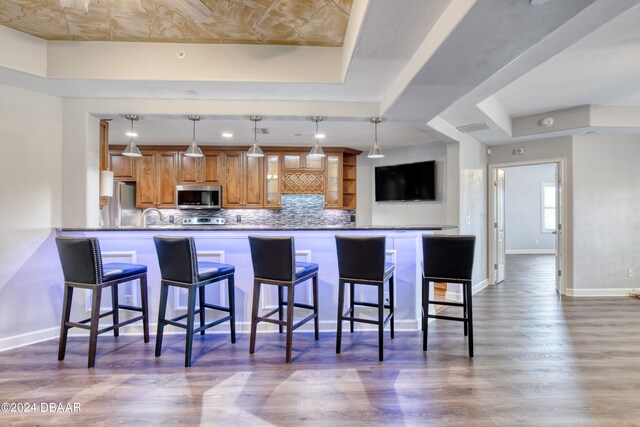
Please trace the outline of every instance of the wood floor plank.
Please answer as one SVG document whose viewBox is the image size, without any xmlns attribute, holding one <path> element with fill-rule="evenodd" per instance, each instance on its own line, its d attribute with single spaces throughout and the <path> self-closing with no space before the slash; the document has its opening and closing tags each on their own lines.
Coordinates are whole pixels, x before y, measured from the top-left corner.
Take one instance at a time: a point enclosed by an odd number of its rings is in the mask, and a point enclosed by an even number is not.
<svg viewBox="0 0 640 427">
<path fill-rule="evenodd" d="M 249 336 L 240 334 L 236 345 L 229 344 L 227 335 L 210 334 L 194 339 L 194 367 L 184 368 L 184 336 L 167 335 L 161 358 L 154 358 L 154 341 L 144 344 L 138 336 L 100 336 L 95 370 L 86 369 L 87 339 L 70 338 L 65 361 L 57 362 L 57 340 L 0 353 L 0 402 L 81 403 L 81 413 L 0 413 L 0 425 L 239 425 L 317 426 L 418 425 L 634 425 L 640 420 L 640 333 L 640 301 L 629 298 L 573 298 L 556 295 L 553 282 L 553 256 L 508 255 L 506 282 L 486 289 L 474 296 L 475 359 L 467 358 L 467 342 L 458 323 L 437 320 L 430 324 L 428 353 L 422 353 L 421 332 L 397 332 L 393 342 L 385 333 L 385 363 L 377 363 L 377 333 L 369 332 L 344 333 L 342 355 L 335 356 L 335 333 L 324 332 L 317 343 L 311 333 L 294 333 L 293 365 L 284 365 L 285 335 L 260 334 L 255 355 L 248 355 Z"/>
</svg>

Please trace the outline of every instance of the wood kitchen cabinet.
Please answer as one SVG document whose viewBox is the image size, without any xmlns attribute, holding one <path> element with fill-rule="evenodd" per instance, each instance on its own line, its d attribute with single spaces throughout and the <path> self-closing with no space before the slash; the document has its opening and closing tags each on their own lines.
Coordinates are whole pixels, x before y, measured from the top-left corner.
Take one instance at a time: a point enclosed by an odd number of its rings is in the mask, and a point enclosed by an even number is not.
<svg viewBox="0 0 640 427">
<path fill-rule="evenodd" d="M 280 164 L 280 155 L 276 153 L 277 154 L 266 154 L 265 159 L 265 193 L 264 208 L 279 209 L 281 206 L 281 201 L 282 187 L 281 189 L 282 176 Z"/>
<path fill-rule="evenodd" d="M 306 152 L 301 153 L 282 153 L 283 163 L 282 170 L 297 170 L 301 169 L 316 170 L 322 170 L 324 167 L 324 158 L 308 158 Z"/>
<path fill-rule="evenodd" d="M 226 152 L 224 169 L 223 208 L 258 208 L 264 206 L 263 199 L 263 158 L 257 157 L 248 157 L 245 152 Z"/>
<path fill-rule="evenodd" d="M 211 153 L 207 153 L 202 157 L 193 157 L 185 156 L 183 152 L 179 153 L 179 171 L 178 182 L 182 184 L 207 185 L 219 185 L 222 183 L 223 161 L 223 156 L 221 152 Z"/>
<path fill-rule="evenodd" d="M 349 152 L 342 153 L 327 153 L 326 158 L 326 171 L 325 208 L 342 209 L 356 209 L 356 167 L 357 155 Z"/>
<path fill-rule="evenodd" d="M 178 157 L 177 152 L 142 152 L 143 156 L 136 159 L 136 206 L 143 209 L 151 207 L 162 208 L 175 208 L 176 204 L 175 195 L 175 188 L 177 180 L 178 162 Z"/>
<path fill-rule="evenodd" d="M 116 151 L 109 151 L 109 168 L 114 174 L 114 181 L 133 181 L 136 179 L 135 168 L 135 158 L 121 155 L 122 150 Z"/>
</svg>

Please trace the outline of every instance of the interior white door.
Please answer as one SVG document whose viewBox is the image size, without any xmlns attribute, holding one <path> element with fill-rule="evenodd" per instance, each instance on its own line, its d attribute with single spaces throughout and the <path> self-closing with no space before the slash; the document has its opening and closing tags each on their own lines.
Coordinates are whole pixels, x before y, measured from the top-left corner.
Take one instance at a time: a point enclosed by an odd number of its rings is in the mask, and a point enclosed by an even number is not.
<svg viewBox="0 0 640 427">
<path fill-rule="evenodd" d="M 494 258 L 495 262 L 494 269 L 494 283 L 499 283 L 503 281 L 505 277 L 506 261 L 505 250 L 505 173 L 503 169 L 495 169 L 494 184 L 494 210 L 493 232 L 494 234 Z"/>
<path fill-rule="evenodd" d="M 559 294 L 562 294 L 562 280 L 563 280 L 561 268 L 562 264 L 562 232 L 563 234 L 562 225 L 562 197 L 563 185 L 560 173 L 559 172 L 559 166 L 557 163 L 556 168 L 555 208 L 555 216 L 556 226 L 554 234 L 555 234 L 555 251 L 556 261 L 555 266 L 556 272 L 556 289 Z"/>
</svg>

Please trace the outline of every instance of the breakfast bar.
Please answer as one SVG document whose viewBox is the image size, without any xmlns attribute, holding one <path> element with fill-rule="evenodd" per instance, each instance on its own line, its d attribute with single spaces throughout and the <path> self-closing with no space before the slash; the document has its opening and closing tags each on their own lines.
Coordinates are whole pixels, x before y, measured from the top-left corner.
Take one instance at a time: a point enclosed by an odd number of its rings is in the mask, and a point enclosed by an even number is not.
<svg viewBox="0 0 640 427">
<path fill-rule="evenodd" d="M 455 234 L 457 227 L 437 225 L 418 225 L 414 226 L 398 226 L 350 227 L 286 228 L 251 226 L 161 226 L 142 228 L 64 228 L 57 230 L 57 235 L 71 237 L 98 237 L 104 262 L 118 262 L 148 265 L 148 286 L 151 323 L 155 324 L 158 314 L 161 275 L 152 236 L 191 236 L 195 238 L 198 260 L 235 265 L 235 301 L 238 332 L 248 332 L 250 323 L 253 272 L 248 239 L 248 235 L 279 236 L 293 236 L 295 240 L 295 252 L 297 261 L 318 263 L 319 267 L 319 306 L 320 330 L 335 332 L 338 288 L 338 272 L 335 239 L 336 235 L 386 236 L 386 260 L 396 265 L 395 295 L 396 329 L 417 330 L 420 325 L 420 263 L 422 259 L 421 238 L 423 234 Z M 177 289 L 168 297 L 167 316 L 184 314 L 187 306 L 187 292 L 182 289 Z M 121 284 L 120 303 L 137 304 L 140 297 L 137 283 Z M 260 300 L 261 310 L 269 310 L 277 306 L 277 293 L 271 289 L 263 290 Z M 207 295 L 207 301 L 222 305 L 229 304 L 225 285 Z M 310 303 L 312 295 L 310 281 L 302 287 L 296 297 L 296 303 Z M 76 298 L 73 309 L 79 313 L 87 308 L 90 300 L 90 292 L 86 290 L 86 298 Z M 357 289 L 357 298 L 364 300 L 376 301 L 377 296 L 372 289 Z M 278 330 L 275 325 L 260 323 L 260 330 Z M 127 326 L 129 333 L 141 332 L 141 325 Z M 212 331 L 228 332 L 227 325 L 218 325 Z M 105 295 L 102 305 L 106 308 L 110 306 L 109 296 Z M 312 329 L 311 323 L 300 329 Z"/>
</svg>

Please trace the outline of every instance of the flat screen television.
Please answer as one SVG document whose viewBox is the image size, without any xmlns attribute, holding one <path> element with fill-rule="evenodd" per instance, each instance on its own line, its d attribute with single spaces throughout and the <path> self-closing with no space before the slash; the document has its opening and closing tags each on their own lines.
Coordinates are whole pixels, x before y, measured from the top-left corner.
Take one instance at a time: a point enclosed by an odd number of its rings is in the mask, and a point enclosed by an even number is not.
<svg viewBox="0 0 640 427">
<path fill-rule="evenodd" d="M 427 161 L 423 162 L 390 166 L 375 167 L 375 193 L 377 202 L 388 201 L 431 201 L 436 200 L 435 185 L 435 161 Z"/>
</svg>

